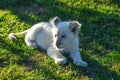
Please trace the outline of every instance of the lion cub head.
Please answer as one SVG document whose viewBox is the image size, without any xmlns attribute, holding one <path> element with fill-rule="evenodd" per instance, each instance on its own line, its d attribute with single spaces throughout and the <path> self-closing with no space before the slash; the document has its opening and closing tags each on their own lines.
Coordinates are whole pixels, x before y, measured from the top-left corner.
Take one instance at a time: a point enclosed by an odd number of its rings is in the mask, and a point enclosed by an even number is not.
<svg viewBox="0 0 120 80">
<path fill-rule="evenodd" d="M 72 43 L 77 36 L 78 36 L 79 28 L 80 28 L 82 24 L 81 24 L 77 21 L 63 21 L 65 22 L 60 22 L 57 24 L 58 30 L 59 30 L 57 35 L 58 37 L 56 44 L 58 48 L 63 48 Z"/>
</svg>

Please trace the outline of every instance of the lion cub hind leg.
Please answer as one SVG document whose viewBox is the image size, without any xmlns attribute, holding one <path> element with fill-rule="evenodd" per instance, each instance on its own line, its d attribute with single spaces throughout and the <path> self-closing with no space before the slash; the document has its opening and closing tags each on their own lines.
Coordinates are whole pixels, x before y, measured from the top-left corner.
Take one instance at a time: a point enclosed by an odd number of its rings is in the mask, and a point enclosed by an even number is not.
<svg viewBox="0 0 120 80">
<path fill-rule="evenodd" d="M 31 40 L 28 36 L 25 36 L 25 41 L 27 46 L 35 48 L 37 48 L 37 44 L 36 44 L 35 40 Z"/>
<path fill-rule="evenodd" d="M 30 47 L 37 48 L 37 44 L 36 43 L 31 41 L 32 42 L 26 42 L 26 44 Z"/>
</svg>

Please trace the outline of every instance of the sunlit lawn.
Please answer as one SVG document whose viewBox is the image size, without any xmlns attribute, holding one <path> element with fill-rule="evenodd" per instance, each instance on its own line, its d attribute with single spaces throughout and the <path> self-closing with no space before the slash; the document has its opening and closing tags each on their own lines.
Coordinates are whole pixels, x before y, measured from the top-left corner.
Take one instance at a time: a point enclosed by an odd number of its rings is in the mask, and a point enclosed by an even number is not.
<svg viewBox="0 0 120 80">
<path fill-rule="evenodd" d="M 1 0 L 0 3 L 0 80 L 119 80 L 120 78 L 120 1 L 118 0 L 31 0 L 25 1 L 21 0 Z M 18 37 L 18 41 L 14 42 L 8 39 L 8 34 L 11 32 L 18 32 L 23 31 L 29 28 L 34 24 L 43 21 L 49 21 L 49 19 L 54 18 L 52 17 L 56 16 L 60 17 L 62 21 L 69 20 L 77 20 L 81 23 L 83 24 L 81 28 L 79 36 L 80 40 L 80 51 L 84 61 L 88 62 L 88 67 L 86 68 L 77 66 L 73 64 L 72 60 L 68 57 L 68 61 L 66 65 L 62 66 L 61 66 L 54 64 L 54 60 L 48 57 L 43 50 L 33 49 L 27 46 L 26 45 L 24 41 L 24 36 L 20 36 Z"/>
</svg>

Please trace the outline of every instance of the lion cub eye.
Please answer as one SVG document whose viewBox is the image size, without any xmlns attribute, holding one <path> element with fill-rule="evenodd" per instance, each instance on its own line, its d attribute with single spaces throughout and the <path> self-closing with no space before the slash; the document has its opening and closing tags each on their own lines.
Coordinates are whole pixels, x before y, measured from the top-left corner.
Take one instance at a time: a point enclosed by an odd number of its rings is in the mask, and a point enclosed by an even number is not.
<svg viewBox="0 0 120 80">
<path fill-rule="evenodd" d="M 59 35 L 59 31 L 56 35 L 55 33 L 55 37 L 57 37 Z"/>
<path fill-rule="evenodd" d="M 55 37 L 57 37 L 57 34 L 55 34 Z"/>
<path fill-rule="evenodd" d="M 54 35 L 56 36 L 54 37 L 56 37 L 60 34 L 58 33 Z"/>
<path fill-rule="evenodd" d="M 66 36 L 67 35 L 62 35 L 62 38 L 65 38 Z"/>
</svg>

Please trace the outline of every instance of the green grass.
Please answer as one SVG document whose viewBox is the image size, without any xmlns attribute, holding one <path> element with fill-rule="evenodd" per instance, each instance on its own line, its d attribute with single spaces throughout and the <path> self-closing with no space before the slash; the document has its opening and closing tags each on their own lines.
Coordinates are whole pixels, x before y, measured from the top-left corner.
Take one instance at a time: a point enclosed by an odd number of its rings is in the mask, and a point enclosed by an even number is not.
<svg viewBox="0 0 120 80">
<path fill-rule="evenodd" d="M 25 1 L 21 0 L 1 0 L 0 3 L 0 80 L 119 80 L 120 78 L 120 1 L 118 0 L 31 0 Z M 8 34 L 11 32 L 19 32 L 29 28 L 34 24 L 38 22 L 44 21 L 48 21 L 49 19 L 55 17 L 53 16 L 58 16 L 63 20 L 77 20 L 84 24 L 81 28 L 80 37 L 81 44 L 80 45 L 80 51 L 83 58 L 87 63 L 88 61 L 88 67 L 86 68 L 77 66 L 73 64 L 71 59 L 68 56 L 68 61 L 66 65 L 62 66 L 56 65 L 54 64 L 54 60 L 50 58 L 45 54 L 46 52 L 41 50 L 33 49 L 27 46 L 26 45 L 24 41 L 24 36 L 20 36 L 18 40 L 19 41 L 14 42 L 8 39 Z"/>
</svg>

